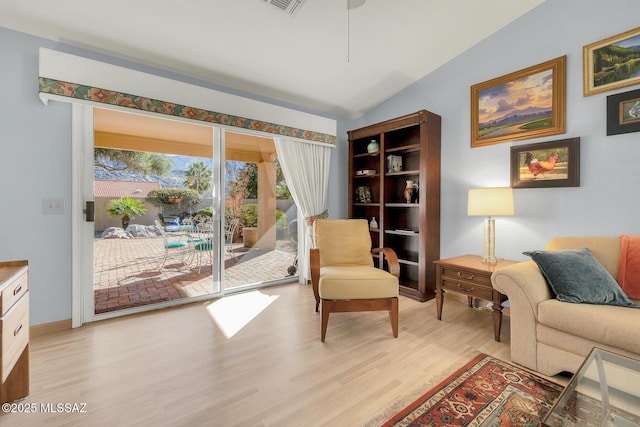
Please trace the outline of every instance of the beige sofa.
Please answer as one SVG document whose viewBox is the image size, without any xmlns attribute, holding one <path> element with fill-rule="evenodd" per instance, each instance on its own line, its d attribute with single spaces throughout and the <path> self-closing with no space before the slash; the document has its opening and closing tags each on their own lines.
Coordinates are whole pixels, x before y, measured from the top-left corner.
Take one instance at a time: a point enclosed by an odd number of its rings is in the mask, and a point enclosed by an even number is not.
<svg viewBox="0 0 640 427">
<path fill-rule="evenodd" d="M 554 296 L 537 266 L 532 260 L 497 269 L 491 277 L 493 286 L 510 300 L 511 360 L 516 363 L 549 376 L 565 371 L 575 373 L 593 347 L 598 347 L 635 358 L 640 360 L 640 309 L 603 305 L 566 303 L 558 301 Z M 557 237 L 547 245 L 546 250 L 559 250 L 589 248 L 593 254 L 617 280 L 620 256 L 620 237 Z M 640 300 L 633 300 L 639 306 Z"/>
</svg>

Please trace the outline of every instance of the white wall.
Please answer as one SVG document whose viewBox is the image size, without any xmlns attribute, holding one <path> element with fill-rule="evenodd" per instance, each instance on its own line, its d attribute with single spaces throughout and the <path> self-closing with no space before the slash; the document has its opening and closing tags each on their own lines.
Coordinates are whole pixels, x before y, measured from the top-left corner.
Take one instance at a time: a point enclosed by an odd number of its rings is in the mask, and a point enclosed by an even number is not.
<svg viewBox="0 0 640 427">
<path fill-rule="evenodd" d="M 32 323 L 69 319 L 71 310 L 71 218 L 69 210 L 71 199 L 71 108 L 69 104 L 53 103 L 48 107 L 43 106 L 38 96 L 38 40 L 10 31 L 0 30 L 0 79 L 4 82 L 3 95 L 0 100 L 0 188 L 3 195 L 0 205 L 0 260 L 28 259 L 30 263 L 31 307 L 31 317 Z M 66 212 L 62 215 L 43 215 L 43 198 L 63 199 Z"/>
<path fill-rule="evenodd" d="M 581 137 L 581 186 L 577 188 L 518 189 L 514 191 L 516 216 L 496 219 L 496 256 L 519 260 L 527 259 L 521 253 L 525 250 L 543 247 L 552 237 L 560 235 L 601 235 L 640 234 L 640 199 L 638 192 L 640 181 L 640 132 L 606 137 L 606 96 L 639 88 L 637 86 L 585 97 L 582 93 L 582 48 L 586 45 L 637 27 L 640 14 L 640 0 L 549 0 L 526 15 L 464 53 L 367 114 L 357 122 L 358 127 L 426 108 L 442 116 L 442 141 L 441 256 L 446 257 L 469 253 L 482 254 L 483 218 L 466 216 L 466 198 L 468 188 L 488 186 L 509 186 L 510 146 L 574 137 Z M 567 134 L 470 149 L 470 87 L 475 84 L 559 57 L 567 54 Z"/>
<path fill-rule="evenodd" d="M 71 105 L 66 103 L 50 102 L 47 107 L 38 99 L 38 48 L 45 47 L 137 70 L 314 114 L 323 115 L 319 112 L 233 90 L 205 82 L 61 44 L 0 27 L 0 81 L 4 82 L 3 95 L 0 99 L 0 191 L 3 195 L 0 202 L 0 260 L 29 259 L 31 272 L 31 325 L 71 319 L 71 279 L 72 265 L 71 240 L 71 215 L 69 208 L 71 201 Z M 63 199 L 66 211 L 61 215 L 44 215 L 41 210 L 44 198 Z M 329 201 L 329 212 L 344 212 L 346 203 L 334 194 Z M 346 182 L 346 176 L 332 172 L 329 185 L 339 188 Z"/>
</svg>

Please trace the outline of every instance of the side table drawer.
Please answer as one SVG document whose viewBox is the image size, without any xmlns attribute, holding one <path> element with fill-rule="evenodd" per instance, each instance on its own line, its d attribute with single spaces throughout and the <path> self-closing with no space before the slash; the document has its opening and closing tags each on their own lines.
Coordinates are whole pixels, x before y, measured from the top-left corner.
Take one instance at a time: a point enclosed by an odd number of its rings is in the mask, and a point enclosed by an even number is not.
<svg viewBox="0 0 640 427">
<path fill-rule="evenodd" d="M 441 266 L 441 276 L 443 280 L 453 280 L 471 282 L 490 287 L 492 287 L 490 279 L 490 274 L 478 274 L 477 272 L 467 271 L 461 269 L 446 267 L 448 266 Z"/>
<path fill-rule="evenodd" d="M 16 363 L 20 357 L 29 340 L 29 296 L 27 292 L 7 313 L 7 314 L 0 318 L 1 342 L 1 347 L 2 353 L 0 357 L 1 381 L 5 381 Z"/>
<path fill-rule="evenodd" d="M 443 289 L 467 295 L 468 296 L 490 301 L 492 300 L 493 295 L 493 291 L 491 287 L 484 286 L 484 285 L 472 282 L 466 282 L 458 280 L 452 280 L 442 277 L 442 285 Z"/>
</svg>

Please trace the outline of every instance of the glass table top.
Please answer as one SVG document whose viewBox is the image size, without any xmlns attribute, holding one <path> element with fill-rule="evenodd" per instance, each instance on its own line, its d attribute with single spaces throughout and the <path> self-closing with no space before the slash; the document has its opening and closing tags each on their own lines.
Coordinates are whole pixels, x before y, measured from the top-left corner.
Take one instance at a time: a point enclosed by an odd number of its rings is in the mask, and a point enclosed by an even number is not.
<svg viewBox="0 0 640 427">
<path fill-rule="evenodd" d="M 640 427 L 640 361 L 597 348 L 594 348 L 573 377 L 549 413 L 545 417 L 544 422 L 545 426 L 609 426 Z"/>
</svg>

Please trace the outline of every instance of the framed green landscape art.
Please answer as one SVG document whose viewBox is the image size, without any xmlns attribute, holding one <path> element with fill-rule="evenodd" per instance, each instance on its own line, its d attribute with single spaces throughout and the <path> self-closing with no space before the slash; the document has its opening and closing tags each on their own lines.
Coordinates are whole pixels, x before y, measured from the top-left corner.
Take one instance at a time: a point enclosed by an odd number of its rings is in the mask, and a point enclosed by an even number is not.
<svg viewBox="0 0 640 427">
<path fill-rule="evenodd" d="M 583 62 L 584 96 L 591 95 L 640 83 L 640 27 L 628 31 L 588 45 L 583 47 Z"/>
<path fill-rule="evenodd" d="M 480 147 L 504 142 L 565 133 L 566 64 L 566 55 L 498 78 L 471 86 L 471 148 Z"/>
</svg>

